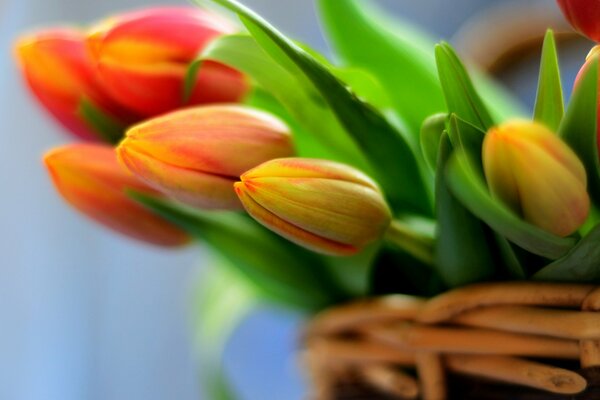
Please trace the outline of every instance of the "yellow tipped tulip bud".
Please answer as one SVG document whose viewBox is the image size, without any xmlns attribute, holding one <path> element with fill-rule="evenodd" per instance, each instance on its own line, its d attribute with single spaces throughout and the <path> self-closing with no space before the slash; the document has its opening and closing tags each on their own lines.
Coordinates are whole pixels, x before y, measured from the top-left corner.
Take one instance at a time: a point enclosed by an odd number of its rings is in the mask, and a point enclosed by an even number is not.
<svg viewBox="0 0 600 400">
<path fill-rule="evenodd" d="M 590 203 L 586 187 L 586 173 L 583 165 L 574 152 L 561 140 L 544 126 L 538 123 L 526 121 L 511 121 L 491 129 L 486 136 L 483 147 L 483 161 L 486 176 L 492 195 L 502 201 L 527 221 L 545 230 L 560 236 L 566 236 L 572 233 L 582 225 L 588 215 Z"/>
<path fill-rule="evenodd" d="M 181 230 L 165 220 L 155 215 L 126 196 L 125 190 L 130 189 L 147 194 L 160 195 L 141 183 L 118 163 L 113 148 L 101 145 L 77 144 L 54 149 L 45 155 L 44 161 L 50 173 L 56 188 L 67 202 L 80 211 L 97 222 L 123 234 L 152 244 L 169 247 L 182 245 L 189 242 L 189 237 Z"/>
<path fill-rule="evenodd" d="M 266 113 L 243 106 L 233 105 L 215 105 L 194 108 L 171 113 L 136 126 L 128 131 L 126 137 L 117 150 L 121 162 L 132 172 L 151 186 L 177 200 L 192 206 L 208 209 L 243 209 L 233 190 L 233 184 L 242 173 L 270 159 L 294 155 L 291 135 L 287 126 L 278 119 Z"/>
<path fill-rule="evenodd" d="M 245 173 L 235 185 L 236 192 L 249 214 L 263 225 L 291 241 L 320 253 L 335 255 L 351 255 L 369 243 L 381 238 L 391 222 L 391 213 L 376 183 L 359 171 L 343 164 L 322 160 L 295 158 L 284 158 L 269 161 Z"/>
</svg>

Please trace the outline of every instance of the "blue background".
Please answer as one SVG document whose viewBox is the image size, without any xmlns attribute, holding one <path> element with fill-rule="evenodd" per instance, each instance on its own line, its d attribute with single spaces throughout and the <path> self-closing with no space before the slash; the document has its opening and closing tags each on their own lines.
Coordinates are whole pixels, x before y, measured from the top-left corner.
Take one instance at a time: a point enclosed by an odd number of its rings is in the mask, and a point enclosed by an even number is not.
<svg viewBox="0 0 600 400">
<path fill-rule="evenodd" d="M 26 93 L 11 56 L 11 43 L 18 33 L 35 27 L 73 21 L 89 22 L 117 10 L 149 5 L 141 0 L 0 0 L 0 161 L 0 400 L 129 400 L 202 399 L 191 331 L 191 300 L 193 287 L 207 261 L 201 247 L 175 251 L 158 250 L 114 235 L 80 217 L 65 205 L 54 192 L 40 163 L 40 155 L 50 147 L 68 140 Z M 227 369 L 243 400 L 301 399 L 304 391 L 295 356 L 296 334 L 302 323 L 301 317 L 282 310 L 263 308 L 248 319 L 233 338 L 227 352 Z M 378 2 L 390 10 L 428 28 L 436 38 L 449 38 L 471 16 L 490 6 L 508 2 L 477 0 L 389 0 Z M 311 0 L 244 0 L 289 34 L 326 52 Z M 531 103 L 534 93 L 537 63 L 524 64 L 506 79 L 525 101 Z M 566 82 L 571 82 L 583 56 L 581 48 L 564 60 Z M 555 9 L 553 0 L 537 1 Z"/>
</svg>

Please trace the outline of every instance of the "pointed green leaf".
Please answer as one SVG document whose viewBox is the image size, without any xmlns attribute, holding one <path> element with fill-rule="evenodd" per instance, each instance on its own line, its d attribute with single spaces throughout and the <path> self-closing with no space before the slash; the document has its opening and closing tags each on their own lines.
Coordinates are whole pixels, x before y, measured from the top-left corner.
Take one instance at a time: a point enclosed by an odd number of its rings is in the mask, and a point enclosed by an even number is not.
<svg viewBox="0 0 600 400">
<path fill-rule="evenodd" d="M 565 140 L 580 158 L 586 169 L 588 181 L 588 190 L 596 204 L 600 206 L 600 167 L 597 132 L 598 86 L 598 60 L 589 64 L 584 74 L 579 80 L 571 99 L 559 131 L 560 136 Z"/>
<path fill-rule="evenodd" d="M 492 229 L 517 245 L 530 252 L 551 259 L 556 259 L 562 257 L 576 244 L 574 238 L 562 238 L 542 230 L 522 220 L 503 204 L 492 198 L 488 190 L 482 175 L 477 173 L 477 164 L 462 150 L 455 151 L 446 168 L 446 180 L 451 191 L 469 211 L 489 225 Z"/>
<path fill-rule="evenodd" d="M 360 0 L 319 0 L 320 12 L 328 36 L 336 52 L 346 64 L 365 69 L 375 76 L 387 90 L 391 97 L 395 109 L 406 122 L 414 135 L 418 133 L 422 122 L 427 116 L 445 109 L 440 85 L 436 73 L 433 52 L 433 41 L 404 21 L 390 19 L 371 2 Z"/>
<path fill-rule="evenodd" d="M 493 124 L 492 118 L 487 108 L 476 91 L 472 81 L 463 64 L 452 47 L 448 44 L 444 42 L 437 45 L 435 49 L 436 58 L 439 76 L 449 113 L 454 114 L 465 121 L 470 123 L 482 130 L 487 131 Z"/>
<path fill-rule="evenodd" d="M 269 55 L 304 85 L 314 85 L 347 132 L 362 151 L 372 168 L 374 176 L 381 186 L 394 209 L 430 215 L 432 213 L 429 193 L 423 179 L 421 169 L 413 150 L 393 125 L 374 107 L 362 101 L 341 81 L 316 59 L 278 31 L 266 21 L 247 8 L 233 0 L 212 0 L 237 13 L 254 38 Z"/>
<path fill-rule="evenodd" d="M 553 31 L 548 29 L 544 40 L 540 70 L 537 96 L 535 106 L 534 119 L 539 122 L 544 124 L 553 131 L 557 131 L 564 113 L 564 104 L 560 73 L 556 46 Z"/>
<path fill-rule="evenodd" d="M 550 264 L 536 273 L 532 279 L 543 281 L 572 282 L 591 283 L 600 282 L 600 245 L 600 225 L 598 225 L 586 236 L 564 257 Z"/>
<path fill-rule="evenodd" d="M 471 165 L 474 169 L 473 173 L 478 174 L 483 174 L 482 153 L 483 142 L 485 134 L 481 129 L 461 119 L 457 115 L 453 114 L 448 118 L 447 129 L 450 140 L 454 148 L 464 151 L 473 162 Z"/>
<path fill-rule="evenodd" d="M 128 195 L 144 206 L 180 227 L 196 238 L 209 245 L 222 257 L 237 268 L 263 290 L 272 299 L 305 309 L 314 310 L 341 300 L 344 296 L 334 282 L 322 260 L 319 256 L 295 245 L 276 235 L 244 215 L 231 213 L 202 212 L 183 207 L 170 201 L 138 193 L 133 192 Z"/>
<path fill-rule="evenodd" d="M 441 173 L 436 176 L 436 214 L 438 225 L 435 253 L 435 266 L 447 286 L 456 287 L 489 279 L 494 274 L 494 261 L 491 256 L 492 251 L 486 240 L 486 227 L 476 218 L 452 195 L 447 186 L 445 174 Z M 441 139 L 439 154 L 438 171 L 443 171 L 452 152 L 452 146 L 446 133 Z"/>
<path fill-rule="evenodd" d="M 196 291 L 194 313 L 196 341 L 199 349 L 200 375 L 202 382 L 202 386 L 209 398 L 213 400 L 234 400 L 239 397 L 235 395 L 234 389 L 228 379 L 223 363 L 223 354 L 230 337 L 239 325 L 257 305 L 259 295 L 253 286 L 241 276 L 229 265 L 222 263 L 210 268 L 203 273 Z"/>
<path fill-rule="evenodd" d="M 446 121 L 448 117 L 447 114 L 442 113 L 433 115 L 427 118 L 423 123 L 420 134 L 420 146 L 426 163 L 431 171 L 435 171 L 438 158 L 438 151 L 440 147 L 440 141 L 442 136 L 446 129 Z"/>
</svg>

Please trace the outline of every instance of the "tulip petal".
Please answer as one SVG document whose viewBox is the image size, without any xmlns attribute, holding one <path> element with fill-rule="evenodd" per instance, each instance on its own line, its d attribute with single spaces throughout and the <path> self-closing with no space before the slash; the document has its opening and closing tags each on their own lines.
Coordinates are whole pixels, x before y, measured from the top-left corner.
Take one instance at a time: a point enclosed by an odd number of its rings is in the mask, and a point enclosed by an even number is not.
<svg viewBox="0 0 600 400">
<path fill-rule="evenodd" d="M 99 61 L 118 60 L 123 63 L 146 63 L 176 61 L 190 61 L 194 59 L 200 50 L 206 46 L 209 41 L 221 34 L 234 33 L 235 28 L 228 20 L 216 14 L 193 7 L 155 7 L 121 14 L 102 22 L 91 30 L 89 37 L 89 45 L 94 55 Z"/>
<path fill-rule="evenodd" d="M 98 73 L 102 82 L 113 99 L 123 106 L 142 116 L 152 116 L 161 114 L 183 106 L 182 98 L 183 84 L 186 71 L 185 67 L 179 64 L 167 63 L 144 65 L 130 65 L 109 61 L 103 61 L 98 64 Z"/>
<path fill-rule="evenodd" d="M 132 172 L 150 186 L 181 202 L 191 206 L 207 209 L 222 209 L 235 210 L 242 209 L 240 202 L 236 196 L 233 187 L 234 179 L 194 170 L 183 168 L 159 161 L 138 150 L 135 145 L 128 144 L 126 139 L 118 148 L 117 153 L 120 161 Z"/>
<path fill-rule="evenodd" d="M 107 146 L 73 145 L 56 149 L 46 154 L 44 160 L 56 187 L 66 201 L 87 216 L 103 225 L 131 237 L 160 246 L 178 246 L 189 242 L 189 236 L 165 220 L 151 213 L 125 195 L 125 190 L 129 189 L 153 195 L 158 194 L 142 184 L 119 166 L 112 148 Z"/>
<path fill-rule="evenodd" d="M 301 228 L 283 220 L 260 205 L 248 194 L 248 189 L 245 183 L 241 182 L 237 182 L 234 186 L 237 194 L 248 213 L 260 223 L 285 238 L 304 247 L 308 248 L 316 252 L 330 255 L 345 256 L 355 254 L 358 250 L 357 246 L 348 245 L 324 238 L 306 231 Z"/>
<path fill-rule="evenodd" d="M 249 196 L 268 211 L 292 224 L 321 237 L 341 243 L 351 243 L 360 247 L 381 236 L 389 224 L 390 212 L 382 198 L 380 193 L 370 188 L 346 181 L 315 178 L 260 178 L 251 180 L 243 179 Z"/>
<path fill-rule="evenodd" d="M 378 185 L 364 173 L 340 163 L 326 160 L 297 158 L 283 158 L 272 160 L 248 171 L 242 175 L 243 180 L 253 180 L 259 178 L 269 177 L 290 178 L 317 178 L 339 180 L 356 183 L 379 191 Z"/>
<path fill-rule="evenodd" d="M 174 112 L 162 117 L 155 118 L 132 128 L 127 132 L 127 138 L 121 146 L 134 146 L 149 156 L 174 166 L 222 176 L 237 178 L 246 171 L 265 161 L 275 158 L 293 155 L 293 149 L 289 128 L 282 122 L 269 114 L 246 107 L 234 105 L 217 105 L 200 107 Z"/>
<path fill-rule="evenodd" d="M 191 105 L 197 105 L 215 103 L 233 103 L 241 101 L 249 89 L 249 85 L 244 76 L 239 72 L 222 64 L 210 61 L 204 61 L 197 75 L 195 84 L 188 99 L 186 104 Z"/>
<path fill-rule="evenodd" d="M 590 204 L 589 197 L 580 195 L 586 192 L 585 181 L 583 182 L 549 154 L 540 148 L 529 144 L 526 151 L 521 152 L 513 151 L 509 154 L 513 160 L 512 164 L 515 171 L 520 171 L 515 176 L 519 190 L 522 205 L 523 215 L 526 220 L 543 229 L 563 237 L 569 235 L 582 225 L 588 215 Z M 532 166 L 545 171 L 552 171 L 551 178 L 546 175 L 532 170 Z"/>
</svg>

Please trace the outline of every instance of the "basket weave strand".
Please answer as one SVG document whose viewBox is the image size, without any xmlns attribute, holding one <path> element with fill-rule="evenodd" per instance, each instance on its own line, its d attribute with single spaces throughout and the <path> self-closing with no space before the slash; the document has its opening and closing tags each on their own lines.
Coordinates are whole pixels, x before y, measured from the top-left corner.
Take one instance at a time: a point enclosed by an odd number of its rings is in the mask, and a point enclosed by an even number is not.
<svg viewBox="0 0 600 400">
<path fill-rule="evenodd" d="M 600 287 L 589 285 L 518 282 L 479 284 L 457 289 L 428 300 L 409 296 L 397 295 L 365 300 L 327 310 L 314 318 L 306 332 L 306 359 L 313 383 L 315 400 L 354 399 L 414 399 L 435 400 L 476 398 L 481 399 L 587 399 L 600 398 L 597 386 L 600 374 Z"/>
</svg>

